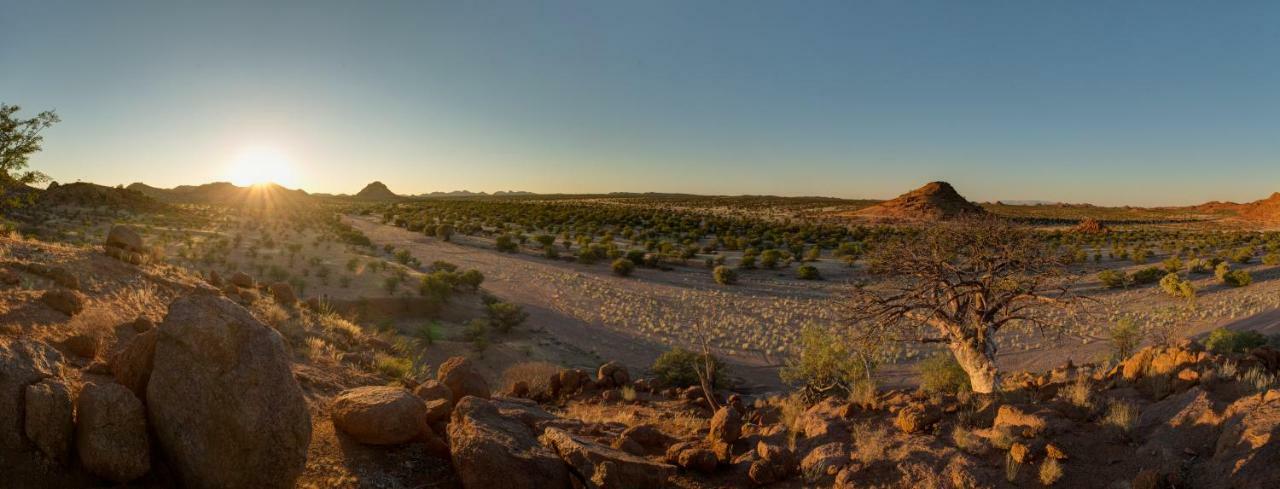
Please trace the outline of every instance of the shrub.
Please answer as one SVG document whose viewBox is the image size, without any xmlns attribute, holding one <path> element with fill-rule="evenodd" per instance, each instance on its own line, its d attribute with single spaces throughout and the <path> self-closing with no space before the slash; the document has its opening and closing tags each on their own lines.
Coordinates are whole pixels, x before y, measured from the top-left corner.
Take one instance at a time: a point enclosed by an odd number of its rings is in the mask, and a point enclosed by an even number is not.
<svg viewBox="0 0 1280 489">
<path fill-rule="evenodd" d="M 612 262 L 611 268 L 613 273 L 616 275 L 625 277 L 631 275 L 635 267 L 635 263 L 626 258 L 619 258 Z"/>
<path fill-rule="evenodd" d="M 756 255 L 750 254 L 744 254 L 741 258 L 739 264 L 739 268 L 746 269 L 754 269 L 756 265 Z"/>
<path fill-rule="evenodd" d="M 767 249 L 760 256 L 760 265 L 767 269 L 772 269 L 776 268 L 781 257 L 781 253 L 775 249 Z"/>
<path fill-rule="evenodd" d="M 504 234 L 495 239 L 495 246 L 498 251 L 507 252 L 516 252 L 519 246 L 513 235 L 508 234 Z"/>
<path fill-rule="evenodd" d="M 557 365 L 540 361 L 518 362 L 503 371 L 502 378 L 505 386 L 510 386 L 517 382 L 525 382 L 531 394 L 545 393 L 550 394 L 550 378 L 558 373 L 561 369 Z"/>
<path fill-rule="evenodd" d="M 1227 272 L 1222 278 L 1222 282 L 1227 285 L 1233 287 L 1242 287 L 1252 284 L 1252 278 L 1248 271 L 1241 269 Z"/>
<path fill-rule="evenodd" d="M 820 280 L 821 276 L 817 267 L 807 264 L 797 268 L 797 278 L 803 280 Z"/>
<path fill-rule="evenodd" d="M 697 371 L 706 360 L 703 354 L 693 352 L 679 348 L 673 348 L 659 356 L 651 366 L 651 370 L 660 382 L 666 385 L 676 387 L 684 387 L 699 385 Z M 710 355 L 711 362 L 715 365 L 716 377 L 713 381 L 713 386 L 722 386 L 726 384 L 727 375 L 724 364 L 714 355 Z"/>
<path fill-rule="evenodd" d="M 439 271 L 453 272 L 457 271 L 458 267 L 457 265 L 446 261 L 441 260 L 437 260 L 432 262 L 430 266 L 430 270 L 434 272 Z"/>
<path fill-rule="evenodd" d="M 1181 298 L 1191 300 L 1195 298 L 1195 290 L 1193 284 L 1188 280 L 1183 280 L 1175 273 L 1169 273 L 1159 281 L 1160 288 L 1168 295 L 1175 298 Z"/>
<path fill-rule="evenodd" d="M 1150 258 L 1152 253 L 1149 249 L 1140 248 L 1133 251 L 1130 256 L 1133 263 L 1138 264 L 1143 264 L 1147 262 Z"/>
<path fill-rule="evenodd" d="M 1181 259 L 1176 256 L 1173 256 L 1163 261 L 1162 265 L 1165 271 L 1169 273 L 1176 273 L 1180 271 L 1183 267 L 1183 263 Z"/>
<path fill-rule="evenodd" d="M 486 312 L 488 316 L 490 325 L 499 332 L 505 334 L 521 324 L 528 318 L 528 314 L 520 305 L 504 302 L 496 302 L 487 306 Z"/>
<path fill-rule="evenodd" d="M 713 277 L 716 283 L 723 285 L 731 285 L 737 283 L 738 278 L 736 272 L 732 269 L 723 265 L 713 268 Z"/>
<path fill-rule="evenodd" d="M 1254 255 L 1254 251 L 1252 247 L 1242 247 L 1233 251 L 1230 257 L 1231 261 L 1240 264 L 1247 264 L 1251 262 Z"/>
<path fill-rule="evenodd" d="M 1264 265 L 1273 266 L 1280 265 L 1280 253 L 1271 252 L 1267 254 L 1262 258 L 1262 262 Z"/>
<path fill-rule="evenodd" d="M 1258 332 L 1249 330 L 1245 331 L 1235 331 L 1220 327 L 1210 332 L 1204 343 L 1207 349 L 1216 353 L 1238 353 L 1247 351 L 1267 344 L 1267 338 Z"/>
<path fill-rule="evenodd" d="M 1129 318 L 1123 318 L 1112 327 L 1110 331 L 1110 340 L 1115 358 L 1120 359 L 1127 358 L 1135 352 L 1141 340 L 1141 332 L 1133 319 Z"/>
<path fill-rule="evenodd" d="M 1162 277 L 1166 274 L 1158 267 L 1149 267 L 1136 271 L 1132 276 L 1132 281 L 1137 284 L 1148 284 L 1157 282 Z"/>
<path fill-rule="evenodd" d="M 477 291 L 484 280 L 484 275 L 479 271 L 474 269 L 470 269 L 457 276 L 457 285 L 468 289 L 472 292 Z"/>
<path fill-rule="evenodd" d="M 463 331 L 463 338 L 472 344 L 473 351 L 482 352 L 487 349 L 490 343 L 489 332 L 489 322 L 483 319 L 473 319 L 467 323 Z"/>
<path fill-rule="evenodd" d="M 951 393 L 967 392 L 971 389 L 968 375 L 956 360 L 953 355 L 948 352 L 939 352 L 921 361 L 919 365 L 921 389 L 927 392 L 936 393 L 936 392 Z"/>
<path fill-rule="evenodd" d="M 814 325 L 807 325 L 802 329 L 798 344 L 799 354 L 788 359 L 778 374 L 782 381 L 793 386 L 802 386 L 811 391 L 836 394 L 842 397 L 848 397 L 855 385 L 870 383 L 875 367 L 873 352 L 859 351 L 850 346 L 848 342 L 830 329 Z"/>
<path fill-rule="evenodd" d="M 453 273 L 441 271 L 422 276 L 419 288 L 419 292 L 423 297 L 427 297 L 438 303 L 443 303 L 448 301 L 452 294 L 454 288 L 453 281 Z"/>
<path fill-rule="evenodd" d="M 376 353 L 375 358 L 374 365 L 377 372 L 387 377 L 394 379 L 404 378 L 408 373 L 412 371 L 412 363 L 409 359 L 381 353 Z"/>
<path fill-rule="evenodd" d="M 1196 273 L 1200 274 L 1205 273 L 1211 273 L 1213 266 L 1210 260 L 1196 258 L 1188 261 L 1188 271 L 1191 273 Z"/>
<path fill-rule="evenodd" d="M 1230 271 L 1230 267 L 1227 263 L 1223 262 L 1215 266 L 1214 272 L 1215 278 L 1221 282 L 1225 282 L 1225 277 Z"/>
<path fill-rule="evenodd" d="M 1129 281 L 1124 272 L 1115 270 L 1107 269 L 1109 270 L 1104 270 L 1098 274 L 1098 278 L 1103 285 L 1108 288 L 1118 288 L 1125 287 Z"/>
<path fill-rule="evenodd" d="M 452 226 L 447 224 L 440 224 L 435 227 L 434 233 L 437 238 L 443 241 L 450 241 L 453 234 L 454 230 Z"/>
</svg>

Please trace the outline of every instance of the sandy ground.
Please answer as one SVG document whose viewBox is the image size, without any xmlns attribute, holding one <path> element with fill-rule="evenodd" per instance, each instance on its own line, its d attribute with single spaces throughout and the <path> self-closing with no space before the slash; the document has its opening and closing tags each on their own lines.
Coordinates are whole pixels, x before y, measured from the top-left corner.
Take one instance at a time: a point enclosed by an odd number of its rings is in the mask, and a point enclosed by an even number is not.
<svg viewBox="0 0 1280 489">
<path fill-rule="evenodd" d="M 671 345 L 692 346 L 707 336 L 749 387 L 772 389 L 782 387 L 776 373 L 784 355 L 774 346 L 791 342 L 805 323 L 832 324 L 840 320 L 836 303 L 854 272 L 832 260 L 818 263 L 827 281 L 809 282 L 793 279 L 794 268 L 773 271 L 757 270 L 743 272 L 740 285 L 729 287 L 715 285 L 705 267 L 695 260 L 667 271 L 639 268 L 631 278 L 611 275 L 607 263 L 586 265 L 564 260 L 550 260 L 531 254 L 498 253 L 486 239 L 455 235 L 455 243 L 447 243 L 367 218 L 347 217 L 348 221 L 378 244 L 407 249 L 424 263 L 443 259 L 486 275 L 485 288 L 506 300 L 521 304 L 531 313 L 530 327 L 547 331 L 553 337 L 605 359 L 614 359 L 641 371 Z M 1198 336 L 1218 326 L 1280 332 L 1280 269 L 1253 265 L 1254 285 L 1236 290 L 1215 283 L 1210 275 L 1193 277 L 1201 296 L 1196 310 L 1185 310 L 1152 285 L 1118 292 L 1098 288 L 1095 269 L 1117 266 L 1113 264 L 1086 267 L 1085 293 L 1097 299 L 1096 312 L 1076 321 L 1087 325 L 1064 335 L 1007 332 L 999 361 L 1003 370 L 1047 370 L 1071 360 L 1077 363 L 1095 361 L 1109 352 L 1104 330 L 1121 315 L 1136 315 L 1144 321 L 1170 321 L 1178 335 Z M 911 385 L 915 377 L 914 356 L 881 367 L 882 382 L 889 386 Z"/>
</svg>

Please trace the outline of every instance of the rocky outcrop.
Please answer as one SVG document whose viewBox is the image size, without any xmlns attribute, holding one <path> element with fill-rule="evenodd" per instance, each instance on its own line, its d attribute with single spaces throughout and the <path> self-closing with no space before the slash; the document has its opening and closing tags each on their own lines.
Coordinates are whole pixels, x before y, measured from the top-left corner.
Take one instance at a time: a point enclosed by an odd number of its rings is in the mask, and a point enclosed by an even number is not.
<svg viewBox="0 0 1280 489">
<path fill-rule="evenodd" d="M 385 386 L 367 386 L 346 390 L 335 397 L 331 409 L 334 426 L 361 443 L 379 445 L 400 444 L 413 439 L 428 429 L 423 401 L 404 388 Z"/>
<path fill-rule="evenodd" d="M 539 440 L 546 446 L 554 450 L 567 463 L 578 482 L 588 489 L 637 489 L 666 487 L 668 478 L 675 471 L 673 466 L 661 464 L 577 437 L 557 428 L 547 428 Z"/>
<path fill-rule="evenodd" d="M 219 296 L 196 295 L 175 299 L 158 330 L 152 372 L 146 391 L 149 418 L 162 451 L 186 486 L 196 488 L 234 487 L 291 488 L 303 469 L 311 433 L 310 415 L 304 397 L 290 370 L 289 356 L 278 333 L 254 319 L 245 309 Z"/>
<path fill-rule="evenodd" d="M 451 460 L 463 487 L 470 489 L 501 488 L 510 489 L 561 489 L 570 487 L 570 476 L 565 464 L 556 453 L 540 444 L 533 426 L 518 415 L 508 416 L 500 411 L 498 402 L 474 396 L 461 398 L 455 408 L 448 429 Z"/>
<path fill-rule="evenodd" d="M 438 381 L 450 389 L 455 401 L 469 395 L 486 399 L 490 398 L 490 389 L 488 383 L 475 369 L 471 362 L 464 357 L 452 357 L 441 364 L 438 369 L 436 377 Z"/>
<path fill-rule="evenodd" d="M 139 399 L 126 388 L 118 384 L 89 384 L 82 390 L 77 401 L 77 414 L 75 436 L 76 450 L 80 463 L 90 472 L 99 477 L 116 482 L 126 482 L 144 476 L 150 469 L 150 449 L 147 432 L 146 415 Z"/>
<path fill-rule="evenodd" d="M 60 373 L 63 357 L 59 352 L 46 344 L 30 340 L 6 341 L 0 338 L 0 413 L 7 413 L 0 416 L 0 458 L 17 461 L 16 452 L 26 451 L 27 447 L 24 441 L 25 425 L 25 409 L 24 396 L 28 386 L 47 378 L 56 376 Z M 0 472 L 0 482 L 4 482 L 6 476 Z"/>
<path fill-rule="evenodd" d="M 986 211 L 981 207 L 970 202 L 962 196 L 947 182 L 931 182 L 917 189 L 885 202 L 857 211 L 853 215 L 877 219 L 935 221 L 951 219 L 968 215 L 985 215 Z"/>
</svg>

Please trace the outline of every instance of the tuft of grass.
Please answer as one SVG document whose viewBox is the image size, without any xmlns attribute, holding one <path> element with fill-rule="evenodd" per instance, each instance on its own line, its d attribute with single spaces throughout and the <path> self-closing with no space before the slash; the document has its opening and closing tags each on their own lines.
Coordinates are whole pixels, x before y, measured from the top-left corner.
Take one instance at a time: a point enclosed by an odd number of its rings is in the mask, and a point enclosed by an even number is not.
<svg viewBox="0 0 1280 489">
<path fill-rule="evenodd" d="M 621 394 L 623 399 L 628 402 L 631 402 L 635 400 L 637 395 L 634 387 L 630 386 L 623 386 L 621 389 Z"/>
<path fill-rule="evenodd" d="M 1007 453 L 1005 459 L 1005 475 L 1006 481 L 1013 483 L 1017 478 L 1022 464 L 1015 459 L 1011 453 Z"/>
<path fill-rule="evenodd" d="M 552 363 L 540 361 L 530 361 L 513 364 L 502 372 L 503 386 L 510 386 L 518 382 L 524 382 L 529 386 L 531 396 L 540 393 L 549 393 L 550 386 L 549 381 L 550 377 L 559 373 L 560 367 Z"/>
<path fill-rule="evenodd" d="M 1276 377 L 1263 369 L 1258 367 L 1253 367 L 1242 375 L 1241 380 L 1250 386 L 1254 392 L 1261 393 L 1266 391 L 1276 385 Z"/>
<path fill-rule="evenodd" d="M 1130 433 L 1134 427 L 1137 421 L 1139 413 L 1137 407 L 1131 403 L 1123 401 L 1110 402 L 1107 412 L 1102 420 L 1103 425 L 1117 428 L 1126 435 Z"/>
<path fill-rule="evenodd" d="M 1070 384 L 1066 388 L 1063 393 L 1066 398 L 1073 406 L 1087 410 L 1093 407 L 1092 383 L 1088 377 L 1084 375 L 1078 375 L 1076 379 Z"/>
<path fill-rule="evenodd" d="M 1039 471 L 1039 479 L 1042 484 L 1046 486 L 1052 486 L 1062 478 L 1064 474 L 1062 466 L 1058 460 L 1052 458 L 1048 458 L 1041 463 Z"/>
<path fill-rule="evenodd" d="M 406 358 L 381 353 L 377 353 L 375 357 L 374 365 L 377 372 L 382 375 L 394 379 L 403 379 L 413 371 L 413 365 L 412 361 Z"/>
<path fill-rule="evenodd" d="M 890 447 L 892 435 L 884 428 L 867 423 L 860 423 L 852 426 L 853 439 L 858 441 L 852 456 L 864 464 L 870 464 L 886 457 L 888 448 Z"/>
<path fill-rule="evenodd" d="M 956 425 L 952 431 L 951 436 L 953 443 L 961 450 L 972 455 L 979 456 L 985 454 L 987 450 L 987 446 L 981 437 L 976 435 L 970 430 L 962 426 Z"/>
</svg>

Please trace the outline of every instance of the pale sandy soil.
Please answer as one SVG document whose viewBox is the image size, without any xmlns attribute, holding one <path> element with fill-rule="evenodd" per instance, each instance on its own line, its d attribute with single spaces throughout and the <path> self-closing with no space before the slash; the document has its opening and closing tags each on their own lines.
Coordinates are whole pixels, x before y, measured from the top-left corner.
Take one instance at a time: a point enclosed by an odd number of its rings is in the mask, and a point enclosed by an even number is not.
<svg viewBox="0 0 1280 489">
<path fill-rule="evenodd" d="M 610 274 L 606 263 L 585 265 L 563 260 L 550 260 L 530 254 L 497 253 L 488 240 L 460 235 L 451 244 L 365 218 L 347 219 L 376 243 L 407 249 L 426 264 L 439 258 L 486 274 L 485 288 L 506 299 L 521 304 L 531 312 L 530 326 L 545 330 L 564 343 L 580 347 L 605 359 L 616 359 L 643 371 L 668 345 L 697 346 L 700 333 L 709 335 L 721 354 L 729 359 L 737 375 L 756 387 L 778 388 L 777 368 L 801 327 L 808 322 L 828 324 L 839 321 L 838 298 L 856 273 L 829 259 L 819 264 L 828 281 L 808 282 L 793 279 L 794 269 L 745 271 L 739 286 L 717 286 L 697 259 L 668 271 L 641 269 L 627 279 Z M 1060 335 L 1010 331 L 1002 340 L 1001 367 L 1010 370 L 1047 370 L 1071 360 L 1080 363 L 1096 360 L 1110 352 L 1105 330 L 1122 316 L 1136 316 L 1142 324 L 1169 323 L 1176 334 L 1194 336 L 1219 326 L 1280 332 L 1280 285 L 1275 267 L 1248 265 L 1256 283 L 1238 290 L 1216 284 L 1211 275 L 1192 275 L 1201 296 L 1194 310 L 1162 294 L 1156 285 L 1115 292 L 1099 288 L 1095 276 L 1099 266 L 1086 265 L 1080 287 L 1095 300 L 1088 315 L 1068 319 L 1070 332 Z M 914 361 L 929 352 L 910 346 L 895 363 L 882 367 L 884 382 L 891 386 L 912 384 L 915 373 Z"/>
</svg>

